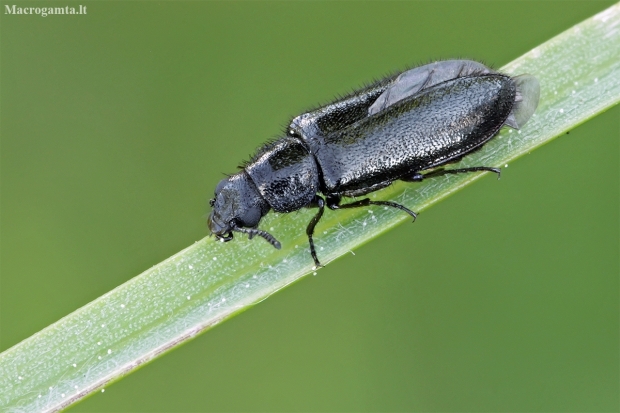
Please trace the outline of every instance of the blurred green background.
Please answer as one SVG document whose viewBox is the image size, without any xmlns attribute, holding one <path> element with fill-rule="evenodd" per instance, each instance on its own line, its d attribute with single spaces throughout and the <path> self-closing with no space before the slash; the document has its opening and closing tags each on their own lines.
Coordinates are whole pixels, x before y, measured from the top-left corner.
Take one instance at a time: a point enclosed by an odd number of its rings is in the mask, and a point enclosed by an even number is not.
<svg viewBox="0 0 620 413">
<path fill-rule="evenodd" d="M 206 235 L 205 216 L 214 185 L 262 142 L 277 135 L 292 116 L 394 70 L 433 59 L 467 56 L 498 67 L 615 2 L 590 0 L 553 2 L 235 2 L 165 1 L 2 2 L 0 15 L 1 205 L 0 351 L 8 348 Z M 490 176 L 423 213 L 414 225 L 403 225 L 261 303 L 73 407 L 71 412 L 284 411 L 618 411 L 619 402 L 620 107 L 616 107 L 505 168 L 500 182 Z M 24 6 L 87 5 L 87 16 L 5 16 L 5 4 Z"/>
</svg>

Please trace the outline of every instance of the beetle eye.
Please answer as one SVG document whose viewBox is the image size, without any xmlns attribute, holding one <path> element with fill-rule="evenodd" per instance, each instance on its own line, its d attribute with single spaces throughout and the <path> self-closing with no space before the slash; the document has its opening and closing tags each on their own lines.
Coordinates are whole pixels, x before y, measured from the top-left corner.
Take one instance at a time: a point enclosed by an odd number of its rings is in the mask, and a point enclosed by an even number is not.
<svg viewBox="0 0 620 413">
<path fill-rule="evenodd" d="M 215 198 L 209 200 L 209 204 L 212 208 L 214 206 L 215 202 Z"/>
</svg>

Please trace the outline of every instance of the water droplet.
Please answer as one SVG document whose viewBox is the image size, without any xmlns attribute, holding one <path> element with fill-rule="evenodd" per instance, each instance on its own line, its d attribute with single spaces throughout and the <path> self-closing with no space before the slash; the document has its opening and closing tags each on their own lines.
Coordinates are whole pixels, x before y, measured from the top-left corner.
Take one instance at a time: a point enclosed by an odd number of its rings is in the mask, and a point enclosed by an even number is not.
<svg viewBox="0 0 620 413">
<path fill-rule="evenodd" d="M 191 265 L 188 265 L 188 266 L 190 270 L 193 269 L 193 265 L 189 264 Z"/>
<path fill-rule="evenodd" d="M 74 368 L 78 366 L 74 363 L 73 366 Z"/>
<path fill-rule="evenodd" d="M 125 305 L 123 304 L 120 305 L 121 308 L 125 308 Z"/>
<path fill-rule="evenodd" d="M 216 261 L 217 259 L 217 257 L 213 257 L 213 260 Z"/>
<path fill-rule="evenodd" d="M 102 394 L 104 391 L 105 393 L 105 389 L 101 389 Z"/>
<path fill-rule="evenodd" d="M 111 354 L 112 352 L 111 348 L 110 350 L 109 348 L 107 351 L 108 354 Z"/>
<path fill-rule="evenodd" d="M 559 113 L 564 113 L 564 109 L 563 108 L 559 110 L 561 112 Z"/>
</svg>

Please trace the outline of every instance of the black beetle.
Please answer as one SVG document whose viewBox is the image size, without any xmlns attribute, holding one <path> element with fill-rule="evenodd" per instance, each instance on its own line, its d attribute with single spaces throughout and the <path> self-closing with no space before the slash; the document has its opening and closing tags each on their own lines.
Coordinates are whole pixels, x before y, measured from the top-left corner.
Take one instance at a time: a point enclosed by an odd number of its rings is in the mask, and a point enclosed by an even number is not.
<svg viewBox="0 0 620 413">
<path fill-rule="evenodd" d="M 297 116 L 286 130 L 286 136 L 264 145 L 251 160 L 241 167 L 241 171 L 222 180 L 216 187 L 215 198 L 209 201 L 213 209 L 208 219 L 209 230 L 221 241 L 231 241 L 235 232 L 261 236 L 278 249 L 282 246 L 271 234 L 257 228 L 261 219 L 271 209 L 278 212 L 291 212 L 306 207 L 317 207 L 318 211 L 306 228 L 311 255 L 317 267 L 321 266 L 314 247 L 313 231 L 323 214 L 325 205 L 331 209 L 352 208 L 373 205 L 383 205 L 400 209 L 415 218 L 416 213 L 397 203 L 364 199 L 345 204 L 340 204 L 342 197 L 361 196 L 388 186 L 395 180 L 418 181 L 441 175 L 480 171 L 501 172 L 498 168 L 482 166 L 457 169 L 442 169 L 443 165 L 455 162 L 481 147 L 498 133 L 504 124 L 518 130 L 536 110 L 539 98 L 539 85 L 537 79 L 529 75 L 513 77 L 496 72 L 478 62 L 466 60 L 447 60 L 424 65 L 381 80 L 322 107 Z"/>
</svg>

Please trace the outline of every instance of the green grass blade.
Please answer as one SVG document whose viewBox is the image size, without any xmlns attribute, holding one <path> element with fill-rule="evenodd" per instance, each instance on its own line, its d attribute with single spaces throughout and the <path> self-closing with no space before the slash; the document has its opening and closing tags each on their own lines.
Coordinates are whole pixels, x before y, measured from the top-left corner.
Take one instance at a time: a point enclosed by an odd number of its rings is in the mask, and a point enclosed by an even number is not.
<svg viewBox="0 0 620 413">
<path fill-rule="evenodd" d="M 237 313 L 244 310 L 313 270 L 304 229 L 314 211 L 303 211 L 295 214 L 270 214 L 261 224 L 282 242 L 283 248 L 277 251 L 260 239 L 250 241 L 242 236 L 227 245 L 205 238 L 6 351 L 0 355 L 0 412 L 57 411 L 116 380 L 143 364 Z M 506 129 L 482 150 L 466 158 L 460 166 L 502 166 L 616 104 L 620 99 L 620 4 L 616 5 L 561 34 L 504 67 L 505 72 L 513 74 L 530 73 L 540 79 L 542 100 L 536 113 L 522 131 Z M 410 217 L 397 211 L 361 208 L 357 210 L 327 212 L 317 229 L 316 239 L 319 257 L 326 263 L 346 253 Z M 421 184 L 396 184 L 372 196 L 378 199 L 392 199 L 417 211 L 421 211 L 478 178 L 481 173 L 437 178 Z"/>
</svg>

